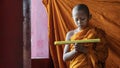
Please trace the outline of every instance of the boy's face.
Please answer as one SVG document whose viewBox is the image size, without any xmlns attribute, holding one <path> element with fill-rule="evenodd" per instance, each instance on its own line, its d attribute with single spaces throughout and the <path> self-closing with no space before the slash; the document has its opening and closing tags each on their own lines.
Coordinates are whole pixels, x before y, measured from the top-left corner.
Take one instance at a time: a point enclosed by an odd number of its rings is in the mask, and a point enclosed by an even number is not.
<svg viewBox="0 0 120 68">
<path fill-rule="evenodd" d="M 78 10 L 80 11 L 73 11 L 73 13 L 72 13 L 74 21 L 77 26 L 77 27 L 82 28 L 84 28 L 88 25 L 89 19 L 88 15 L 82 10 Z"/>
</svg>

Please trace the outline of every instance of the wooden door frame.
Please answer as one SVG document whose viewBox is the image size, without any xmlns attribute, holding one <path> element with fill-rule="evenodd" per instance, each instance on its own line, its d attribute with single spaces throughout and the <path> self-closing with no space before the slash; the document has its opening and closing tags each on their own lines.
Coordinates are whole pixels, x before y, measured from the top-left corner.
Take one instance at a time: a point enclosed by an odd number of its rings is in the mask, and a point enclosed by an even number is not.
<svg viewBox="0 0 120 68">
<path fill-rule="evenodd" d="M 23 24 L 23 68 L 31 68 L 31 13 L 30 15 L 31 11 L 30 12 L 31 8 L 30 10 L 31 7 L 31 3 L 30 5 L 31 0 L 23 0 L 23 15 L 24 19 Z"/>
</svg>

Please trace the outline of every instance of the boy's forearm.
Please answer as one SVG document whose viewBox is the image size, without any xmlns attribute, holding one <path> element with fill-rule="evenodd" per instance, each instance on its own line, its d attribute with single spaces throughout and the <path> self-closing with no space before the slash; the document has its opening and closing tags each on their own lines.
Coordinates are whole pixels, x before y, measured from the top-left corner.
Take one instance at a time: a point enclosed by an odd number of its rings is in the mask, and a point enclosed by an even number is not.
<svg viewBox="0 0 120 68">
<path fill-rule="evenodd" d="M 74 48 L 72 51 L 68 52 L 63 55 L 63 59 L 64 61 L 68 61 L 72 59 L 75 55 L 77 52 L 77 50 L 76 52 Z"/>
</svg>

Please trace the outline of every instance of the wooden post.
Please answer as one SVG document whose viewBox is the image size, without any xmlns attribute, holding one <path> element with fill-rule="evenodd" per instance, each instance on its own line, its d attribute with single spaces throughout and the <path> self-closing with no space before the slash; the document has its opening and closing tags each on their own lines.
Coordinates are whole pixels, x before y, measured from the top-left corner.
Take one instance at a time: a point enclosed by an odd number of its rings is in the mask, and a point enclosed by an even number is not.
<svg viewBox="0 0 120 68">
<path fill-rule="evenodd" d="M 31 68 L 31 27 L 30 14 L 30 0 L 23 0 L 23 14 L 24 18 L 23 25 L 23 44 L 24 42 L 23 49 L 23 68 Z"/>
</svg>

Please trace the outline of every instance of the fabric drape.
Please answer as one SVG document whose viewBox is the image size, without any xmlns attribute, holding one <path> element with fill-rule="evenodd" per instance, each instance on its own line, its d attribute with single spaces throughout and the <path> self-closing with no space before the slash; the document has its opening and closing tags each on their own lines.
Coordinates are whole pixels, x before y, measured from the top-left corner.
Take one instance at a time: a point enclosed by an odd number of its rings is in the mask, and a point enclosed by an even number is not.
<svg viewBox="0 0 120 68">
<path fill-rule="evenodd" d="M 51 56 L 54 64 L 54 68 L 66 68 L 68 65 L 68 63 L 63 62 L 62 55 L 63 57 L 63 51 L 64 45 L 59 46 L 55 46 L 54 43 L 54 41 L 63 40 L 65 40 L 66 33 L 70 30 L 72 30 L 76 28 L 76 27 L 73 21 L 71 13 L 73 7 L 78 4 L 86 4 L 89 8 L 92 15 L 92 19 L 90 20 L 90 24 L 95 27 L 102 29 L 107 34 L 106 38 L 109 43 L 108 48 L 109 46 L 109 53 L 108 58 L 106 62 L 107 68 L 119 68 L 120 66 L 120 33 L 120 0 L 43 0 L 43 4 L 45 5 L 48 15 L 48 21 L 49 43 L 50 54 Z"/>
<path fill-rule="evenodd" d="M 101 40 L 101 42 L 99 43 L 87 43 L 83 45 L 87 48 L 88 52 L 86 53 L 84 53 L 80 52 L 82 53 L 77 53 L 74 57 L 70 62 L 70 68 L 104 68 L 105 66 L 104 64 L 106 59 L 108 56 L 108 50 L 106 41 L 105 37 L 105 33 L 101 30 L 100 29 L 87 27 L 87 28 L 84 29 L 80 31 L 79 32 L 74 34 L 71 38 L 71 40 L 75 40 L 88 39 L 100 38 Z M 74 49 L 74 45 L 72 43 L 70 46 L 70 50 L 73 50 Z"/>
</svg>

